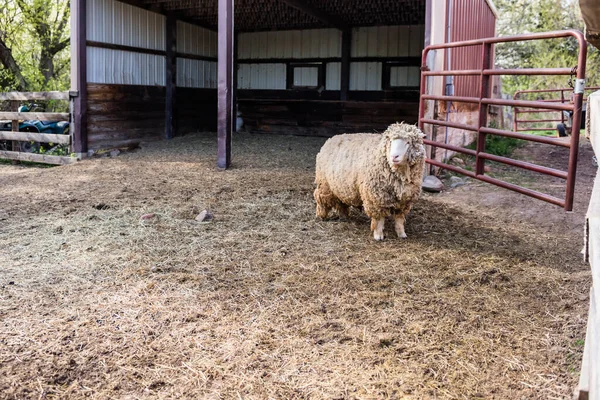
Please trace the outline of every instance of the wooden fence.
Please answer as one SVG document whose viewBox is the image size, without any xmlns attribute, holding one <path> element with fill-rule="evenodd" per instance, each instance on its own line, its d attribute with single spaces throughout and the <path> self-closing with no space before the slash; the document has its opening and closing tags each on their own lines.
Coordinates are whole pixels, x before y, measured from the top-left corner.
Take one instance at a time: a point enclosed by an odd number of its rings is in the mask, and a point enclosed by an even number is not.
<svg viewBox="0 0 600 400">
<path fill-rule="evenodd" d="M 590 291 L 590 305 L 584 353 L 579 385 L 579 400 L 600 400 L 600 266 L 600 177 L 598 174 L 595 179 L 593 189 L 586 220 L 586 236 L 585 255 L 590 264 L 592 272 L 592 287 Z M 595 92 L 588 97 L 588 135 L 597 158 L 600 159 L 600 92 Z"/>
<path fill-rule="evenodd" d="M 0 120 L 11 120 L 12 131 L 0 131 L 0 141 L 9 141 L 12 145 L 12 150 L 0 150 L 0 159 L 24 161 L 58 165 L 63 165 L 75 162 L 77 158 L 66 156 L 62 156 L 31 153 L 19 151 L 21 149 L 17 142 L 30 141 L 41 143 L 51 143 L 59 145 L 67 145 L 70 153 L 72 150 L 72 137 L 73 127 L 69 126 L 69 134 L 55 134 L 32 132 L 19 132 L 19 120 L 60 121 L 72 121 L 71 113 L 33 112 L 17 112 L 17 110 L 8 112 L 0 112 Z M 20 102 L 59 100 L 69 101 L 70 105 L 69 109 L 72 110 L 72 99 L 75 95 L 74 93 L 64 92 L 10 92 L 6 93 L 0 93 L 0 101 L 11 101 L 11 108 L 18 108 Z"/>
</svg>

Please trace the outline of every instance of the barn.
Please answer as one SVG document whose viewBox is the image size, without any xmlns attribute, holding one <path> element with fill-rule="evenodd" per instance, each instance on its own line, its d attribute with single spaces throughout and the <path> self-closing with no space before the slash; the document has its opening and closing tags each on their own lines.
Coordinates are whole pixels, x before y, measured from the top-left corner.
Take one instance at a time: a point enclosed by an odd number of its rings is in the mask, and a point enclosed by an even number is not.
<svg viewBox="0 0 600 400">
<path fill-rule="evenodd" d="M 248 132 L 327 136 L 342 132 L 375 132 L 396 121 L 418 121 L 421 56 L 425 45 L 494 36 L 496 12 L 491 0 L 379 0 L 375 1 L 341 0 L 322 2 L 311 0 L 238 0 L 210 0 L 193 2 L 188 0 L 74 0 L 72 6 L 72 89 L 77 95 L 74 106 L 74 151 L 82 155 L 91 150 L 131 145 L 143 141 L 162 140 L 196 130 L 219 131 L 219 166 L 226 169 L 231 163 L 231 138 L 238 120 Z M 460 69 L 469 59 L 469 50 L 461 50 L 453 57 L 443 51 L 431 53 L 427 61 L 428 67 L 442 69 L 444 65 Z M 441 94 L 451 81 L 437 76 L 430 89 Z M 472 139 L 458 130 L 449 142 L 461 146 Z M 469 76 L 456 83 L 458 91 L 469 90 Z"/>
</svg>

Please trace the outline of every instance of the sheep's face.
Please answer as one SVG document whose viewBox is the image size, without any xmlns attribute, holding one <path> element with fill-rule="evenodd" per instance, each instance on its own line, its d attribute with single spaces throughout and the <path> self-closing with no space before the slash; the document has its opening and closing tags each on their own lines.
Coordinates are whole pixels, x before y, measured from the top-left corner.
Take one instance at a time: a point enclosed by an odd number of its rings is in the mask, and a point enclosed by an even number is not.
<svg viewBox="0 0 600 400">
<path fill-rule="evenodd" d="M 400 138 L 396 138 L 390 141 L 388 156 L 388 161 L 391 167 L 406 164 L 409 156 L 409 143 L 405 140 Z"/>
</svg>

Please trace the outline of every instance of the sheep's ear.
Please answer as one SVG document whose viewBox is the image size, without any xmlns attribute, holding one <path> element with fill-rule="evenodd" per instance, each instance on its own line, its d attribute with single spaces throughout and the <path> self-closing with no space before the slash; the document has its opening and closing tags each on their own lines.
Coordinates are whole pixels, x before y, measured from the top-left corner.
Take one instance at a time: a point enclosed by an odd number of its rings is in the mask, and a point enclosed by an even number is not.
<svg viewBox="0 0 600 400">
<path fill-rule="evenodd" d="M 422 161 L 425 157 L 425 150 L 424 145 L 420 144 L 414 147 L 413 147 L 409 155 L 409 163 L 411 166 L 416 164 L 417 163 Z"/>
</svg>

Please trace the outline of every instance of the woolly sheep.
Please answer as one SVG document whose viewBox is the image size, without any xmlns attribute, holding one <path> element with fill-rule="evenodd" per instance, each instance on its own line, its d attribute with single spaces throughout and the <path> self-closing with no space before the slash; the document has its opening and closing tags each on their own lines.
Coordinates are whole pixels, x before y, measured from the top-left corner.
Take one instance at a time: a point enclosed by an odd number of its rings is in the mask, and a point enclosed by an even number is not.
<svg viewBox="0 0 600 400">
<path fill-rule="evenodd" d="M 386 217 L 392 215 L 395 220 L 395 229 L 399 238 L 406 238 L 404 227 L 406 216 L 420 195 L 424 168 L 425 152 L 423 144 L 423 133 L 415 126 L 402 123 L 392 124 L 383 134 L 341 134 L 328 139 L 321 149 L 316 160 L 316 189 L 314 193 L 316 204 L 316 215 L 324 220 L 332 209 L 336 209 L 340 215 L 347 216 L 350 206 L 363 208 L 365 212 L 371 219 L 371 229 L 375 240 L 383 240 L 384 236 L 383 231 Z"/>
</svg>

